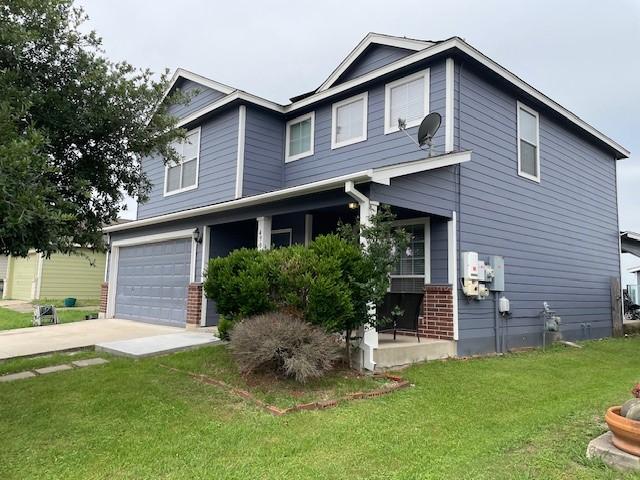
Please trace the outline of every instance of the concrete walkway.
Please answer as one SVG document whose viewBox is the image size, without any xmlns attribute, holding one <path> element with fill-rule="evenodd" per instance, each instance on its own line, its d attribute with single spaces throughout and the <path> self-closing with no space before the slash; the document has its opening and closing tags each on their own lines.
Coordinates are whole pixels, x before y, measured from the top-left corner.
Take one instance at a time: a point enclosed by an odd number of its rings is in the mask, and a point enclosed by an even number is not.
<svg viewBox="0 0 640 480">
<path fill-rule="evenodd" d="M 210 333 L 204 332 L 186 331 L 186 332 L 166 334 L 119 341 L 99 343 L 95 345 L 96 351 L 101 351 L 116 355 L 135 358 L 172 353 L 220 343 L 221 341 Z"/>
<path fill-rule="evenodd" d="M 62 324 L 0 331 L 0 360 L 6 359 L 88 347 L 100 343 L 185 332 L 183 328 L 149 324 L 127 320 L 111 319 L 99 319 Z"/>
</svg>

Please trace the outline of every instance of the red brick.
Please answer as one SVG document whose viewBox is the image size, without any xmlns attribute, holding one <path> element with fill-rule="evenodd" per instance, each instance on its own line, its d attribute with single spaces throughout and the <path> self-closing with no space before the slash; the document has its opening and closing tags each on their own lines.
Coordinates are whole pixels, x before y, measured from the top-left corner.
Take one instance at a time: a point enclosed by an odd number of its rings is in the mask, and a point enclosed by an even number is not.
<svg viewBox="0 0 640 480">
<path fill-rule="evenodd" d="M 202 283 L 190 283 L 187 288 L 187 316 L 186 320 L 187 324 L 196 325 L 200 325 L 202 300 Z"/>
</svg>

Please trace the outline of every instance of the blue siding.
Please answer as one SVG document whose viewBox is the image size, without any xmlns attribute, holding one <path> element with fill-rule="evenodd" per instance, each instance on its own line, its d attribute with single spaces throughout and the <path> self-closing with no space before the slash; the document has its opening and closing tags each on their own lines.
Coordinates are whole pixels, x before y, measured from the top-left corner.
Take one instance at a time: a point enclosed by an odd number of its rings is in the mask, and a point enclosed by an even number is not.
<svg viewBox="0 0 640 480">
<path fill-rule="evenodd" d="M 282 188 L 284 171 L 284 121 L 281 116 L 248 106 L 246 120 L 245 148 L 243 196 L 248 196 L 275 190 Z"/>
<path fill-rule="evenodd" d="M 431 283 L 438 284 L 448 284 L 448 218 L 431 217 L 430 221 L 431 231 Z"/>
<path fill-rule="evenodd" d="M 334 85 L 340 84 L 363 75 L 369 72 L 405 57 L 415 52 L 411 50 L 385 45 L 373 44 L 366 49 L 358 58 L 355 62 L 351 64 L 339 78 Z"/>
<path fill-rule="evenodd" d="M 425 158 L 426 152 L 417 149 L 414 143 L 401 132 L 384 135 L 384 88 L 386 83 L 413 72 L 407 72 L 368 87 L 368 140 L 333 150 L 331 148 L 331 102 L 318 106 L 315 110 L 315 142 L 314 155 L 285 164 L 285 187 L 293 186 L 386 165 Z M 445 74 L 444 61 L 440 61 L 430 67 L 430 111 L 439 111 L 444 117 L 445 101 Z M 444 128 L 441 128 L 434 139 L 434 152 L 442 152 L 444 145 Z M 415 137 L 418 127 L 412 127 L 407 132 Z M 362 92 L 362 90 L 351 93 L 354 95 Z"/>
<path fill-rule="evenodd" d="M 445 167 L 437 169 L 392 179 L 389 186 L 377 184 L 371 184 L 371 199 L 382 203 L 410 209 L 426 213 L 450 217 L 455 209 L 456 193 L 456 180 L 455 167 Z"/>
<path fill-rule="evenodd" d="M 144 159 L 142 165 L 145 172 L 151 181 L 153 187 L 147 202 L 138 206 L 138 220 L 163 214 L 211 204 L 235 198 L 235 187 L 237 162 L 238 108 L 225 111 L 202 124 L 200 150 L 198 188 L 169 196 L 163 197 L 165 168 L 163 160 L 158 157 Z"/>
<path fill-rule="evenodd" d="M 618 232 L 615 163 L 611 156 L 558 122 L 540 108 L 540 138 L 541 184 L 517 176 L 516 97 L 465 67 L 461 70 L 457 87 L 460 108 L 458 140 L 459 148 L 473 150 L 472 161 L 461 166 L 461 204 L 459 210 L 459 246 L 461 251 L 478 251 L 480 256 L 501 255 L 505 258 L 506 295 L 511 301 L 513 317 L 508 323 L 509 346 L 534 345 L 541 342 L 540 311 L 545 300 L 562 316 L 565 339 L 610 335 L 611 328 L 610 277 L 619 275 Z M 465 302 L 460 291 L 459 318 L 460 338 L 458 354 L 475 353 L 494 350 L 493 301 Z"/>
<path fill-rule="evenodd" d="M 169 112 L 178 117 L 181 118 L 194 112 L 216 101 L 225 96 L 225 94 L 221 92 L 189 80 L 181 79 L 176 85 L 176 87 L 181 89 L 185 94 L 192 94 L 193 96 L 188 104 L 184 105 L 173 105 L 169 107 Z"/>
</svg>

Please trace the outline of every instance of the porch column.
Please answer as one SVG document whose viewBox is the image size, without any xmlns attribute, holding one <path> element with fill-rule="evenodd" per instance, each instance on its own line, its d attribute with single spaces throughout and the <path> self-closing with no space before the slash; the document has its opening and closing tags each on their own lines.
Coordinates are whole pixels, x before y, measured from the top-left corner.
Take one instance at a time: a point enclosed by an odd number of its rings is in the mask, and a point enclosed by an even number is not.
<svg viewBox="0 0 640 480">
<path fill-rule="evenodd" d="M 271 235 L 272 217 L 270 216 L 257 217 L 258 228 L 257 233 L 257 250 L 269 250 L 271 247 Z"/>
<path fill-rule="evenodd" d="M 367 370 L 371 371 L 375 370 L 374 350 L 378 347 L 378 334 L 375 326 L 366 323 L 359 331 L 359 335 L 362 339 L 360 348 L 363 350 L 363 362 L 362 367 Z M 371 217 L 376 214 L 379 203 L 375 201 L 371 201 L 367 196 L 355 188 L 354 182 L 350 181 L 345 183 L 345 192 L 359 203 L 360 224 L 363 226 L 371 226 Z M 370 316 L 376 316 L 375 306 L 371 302 L 368 306 Z M 366 248 L 367 244 L 366 238 L 361 235 L 360 240 L 361 244 Z"/>
</svg>

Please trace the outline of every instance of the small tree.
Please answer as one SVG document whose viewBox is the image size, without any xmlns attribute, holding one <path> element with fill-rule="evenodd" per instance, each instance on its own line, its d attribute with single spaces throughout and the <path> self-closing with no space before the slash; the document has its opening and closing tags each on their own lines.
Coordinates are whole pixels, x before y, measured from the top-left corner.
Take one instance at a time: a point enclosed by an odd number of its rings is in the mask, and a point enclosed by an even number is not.
<svg viewBox="0 0 640 480">
<path fill-rule="evenodd" d="M 354 329 L 366 324 L 378 325 L 381 320 L 376 317 L 375 311 L 382 303 L 390 285 L 390 275 L 399 259 L 402 251 L 406 249 L 410 240 L 410 234 L 403 229 L 394 226 L 395 216 L 388 205 L 381 205 L 376 213 L 371 216 L 369 225 L 363 225 L 358 222 L 356 226 L 345 224 L 339 225 L 338 231 L 340 236 L 350 243 L 359 245 L 364 262 L 366 264 L 367 278 L 363 288 L 363 295 L 366 299 L 367 306 L 358 321 L 351 326 Z M 345 329 L 348 350 L 351 339 L 351 330 Z"/>
</svg>

